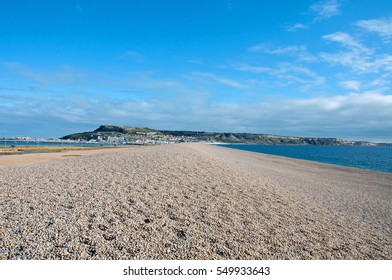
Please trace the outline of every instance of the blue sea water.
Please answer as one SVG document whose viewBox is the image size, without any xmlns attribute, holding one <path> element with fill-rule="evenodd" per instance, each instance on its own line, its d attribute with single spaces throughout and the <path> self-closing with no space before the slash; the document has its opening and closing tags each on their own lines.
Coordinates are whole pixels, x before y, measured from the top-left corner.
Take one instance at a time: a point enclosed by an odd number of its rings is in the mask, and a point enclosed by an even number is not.
<svg viewBox="0 0 392 280">
<path fill-rule="evenodd" d="M 281 156 L 307 160 L 352 167 L 392 173 L 392 146 L 310 146 L 288 145 L 252 145 L 230 144 L 220 144 L 219 146 L 254 152 Z"/>
<path fill-rule="evenodd" d="M 27 141 L 0 141 L 0 150 L 2 146 L 53 146 L 80 146 L 114 146 L 111 144 L 104 144 L 96 143 L 76 142 L 47 142 Z"/>
</svg>

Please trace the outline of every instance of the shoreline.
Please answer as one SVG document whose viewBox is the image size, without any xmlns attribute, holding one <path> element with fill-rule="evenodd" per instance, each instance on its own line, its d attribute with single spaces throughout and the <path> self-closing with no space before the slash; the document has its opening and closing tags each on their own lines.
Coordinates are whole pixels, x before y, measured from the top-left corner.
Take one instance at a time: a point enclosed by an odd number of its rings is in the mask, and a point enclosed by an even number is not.
<svg viewBox="0 0 392 280">
<path fill-rule="evenodd" d="M 306 163 L 202 144 L 177 144 L 119 150 L 24 166 L 11 166 L 0 170 L 0 204 L 3 210 L 0 214 L 0 259 L 200 259 L 392 259 L 391 232 L 387 227 L 390 221 L 390 202 L 384 209 L 380 199 L 389 200 L 391 193 L 391 177 L 372 172 L 356 173 L 343 168 L 334 168 L 320 164 L 316 167 Z M 372 214 L 361 221 L 363 213 L 354 207 L 355 203 Z M 339 200 L 335 197 L 345 196 L 346 200 Z M 372 189 L 365 186 L 370 182 Z M 329 197 L 321 190 L 328 191 Z"/>
<path fill-rule="evenodd" d="M 369 223 L 388 233 L 392 234 L 392 194 L 392 173 L 338 165 L 308 160 L 235 149 L 230 149 L 220 146 L 215 146 L 219 149 L 210 149 L 206 148 L 200 149 L 204 153 L 213 155 L 214 157 L 234 165 L 245 171 L 261 177 L 267 182 L 273 185 L 278 185 L 280 190 L 285 191 L 291 196 L 317 203 L 331 211 L 337 211 L 339 214 L 363 224 Z M 376 220 L 376 216 L 389 217 L 385 221 L 379 224 Z M 357 203 L 365 199 L 364 205 Z"/>
<path fill-rule="evenodd" d="M 232 149 L 236 150 L 249 152 L 259 154 L 284 158 L 288 159 L 292 159 L 302 161 L 325 164 L 339 167 L 343 167 L 356 169 L 368 171 L 392 174 L 392 171 L 388 171 L 377 169 L 373 169 L 364 167 L 360 167 L 353 165 L 346 164 L 346 165 L 324 161 L 318 161 L 314 159 L 308 159 L 304 158 L 285 155 L 280 155 L 271 153 L 254 151 L 243 149 L 241 149 L 230 147 L 232 145 L 242 145 L 246 146 L 248 145 L 250 146 L 255 144 L 219 144 L 215 146 Z M 266 145 L 269 146 L 291 146 L 312 147 L 352 147 L 350 146 L 320 146 L 298 145 Z M 367 147 L 372 148 L 377 146 L 365 146 L 363 147 Z M 388 146 L 384 146 L 382 147 L 386 147 Z"/>
<path fill-rule="evenodd" d="M 44 145 L 40 146 L 32 145 L 34 146 L 28 145 L 23 145 L 19 146 L 6 146 L 0 147 L 0 153 L 3 152 L 18 152 L 22 153 L 27 152 L 43 153 L 60 152 L 72 150 L 91 150 L 112 149 L 126 147 L 126 146 L 84 146 L 62 145 L 52 145 L 46 146 Z"/>
</svg>

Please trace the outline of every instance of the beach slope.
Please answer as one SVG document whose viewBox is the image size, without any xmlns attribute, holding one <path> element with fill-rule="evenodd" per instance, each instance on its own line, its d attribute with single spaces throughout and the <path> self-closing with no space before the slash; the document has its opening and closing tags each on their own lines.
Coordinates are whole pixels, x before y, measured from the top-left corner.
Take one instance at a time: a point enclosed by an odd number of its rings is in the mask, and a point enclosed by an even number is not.
<svg viewBox="0 0 392 280">
<path fill-rule="evenodd" d="M 325 165 L 309 173 L 314 175 L 307 177 L 298 171 L 312 163 L 281 159 L 270 167 L 268 159 L 261 155 L 201 144 L 181 144 L 156 146 L 109 152 L 23 166 L 11 166 L 0 168 L 0 259 L 349 259 L 392 259 L 392 241 L 389 229 L 388 207 L 379 211 L 374 208 L 368 210 L 375 213 L 365 218 L 351 210 L 341 210 L 341 202 L 334 204 L 306 189 L 322 181 L 317 187 L 334 190 L 332 186 L 341 181 L 341 177 L 347 177 L 346 196 L 363 197 L 353 191 L 359 180 L 351 169 L 339 169 L 338 175 L 333 175 L 336 167 Z M 387 198 L 391 196 L 391 175 L 371 171 L 365 175 L 380 183 L 374 195 L 371 190 L 364 191 L 362 186 L 355 191 L 363 193 L 364 201 L 357 200 L 358 204 L 370 205 L 379 199 L 379 191 Z M 290 182 L 296 175 L 302 180 Z M 374 218 L 376 222 L 366 222 Z"/>
</svg>

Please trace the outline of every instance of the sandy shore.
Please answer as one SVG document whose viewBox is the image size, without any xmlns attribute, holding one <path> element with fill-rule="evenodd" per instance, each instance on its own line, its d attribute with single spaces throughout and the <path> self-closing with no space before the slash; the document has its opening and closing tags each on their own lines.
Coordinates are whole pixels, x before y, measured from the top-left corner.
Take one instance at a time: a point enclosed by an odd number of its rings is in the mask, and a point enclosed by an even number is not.
<svg viewBox="0 0 392 280">
<path fill-rule="evenodd" d="M 0 259 L 257 259 L 392 259 L 391 216 L 391 193 L 392 175 L 254 154 L 201 144 L 185 144 L 148 147 L 108 152 L 22 166 L 9 166 L 0 168 Z M 386 202 L 386 206 L 380 207 L 376 204 Z M 338 200 L 343 193 L 347 198 Z"/>
</svg>

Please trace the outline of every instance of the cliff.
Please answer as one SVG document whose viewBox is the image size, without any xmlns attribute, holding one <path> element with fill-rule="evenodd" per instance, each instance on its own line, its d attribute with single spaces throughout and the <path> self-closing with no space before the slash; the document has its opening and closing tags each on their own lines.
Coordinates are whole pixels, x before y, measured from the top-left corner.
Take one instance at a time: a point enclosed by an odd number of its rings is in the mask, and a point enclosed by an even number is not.
<svg viewBox="0 0 392 280">
<path fill-rule="evenodd" d="M 61 138 L 65 140 L 80 140 L 85 141 L 98 140 L 107 140 L 111 137 L 115 137 L 123 139 L 124 141 L 137 139 L 143 142 L 175 142 L 209 142 L 232 143 L 256 144 L 275 145 L 350 145 L 373 146 L 378 144 L 364 141 L 349 141 L 341 139 L 333 138 L 303 137 L 285 136 L 279 136 L 267 134 L 243 133 L 212 132 L 194 131 L 180 131 L 158 130 L 142 127 L 121 126 L 109 125 L 102 125 L 94 131 L 78 133 L 67 135 Z"/>
</svg>

